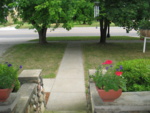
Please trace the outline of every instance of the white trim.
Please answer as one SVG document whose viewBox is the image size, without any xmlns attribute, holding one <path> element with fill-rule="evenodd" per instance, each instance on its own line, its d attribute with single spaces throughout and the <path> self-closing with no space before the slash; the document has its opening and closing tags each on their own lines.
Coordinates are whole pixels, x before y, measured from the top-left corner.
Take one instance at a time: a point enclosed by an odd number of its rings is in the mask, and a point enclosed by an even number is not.
<svg viewBox="0 0 150 113">
<path fill-rule="evenodd" d="M 146 42 L 147 38 L 150 38 L 150 37 L 144 37 L 144 41 L 143 48 L 143 53 L 145 53 L 146 46 Z"/>
</svg>

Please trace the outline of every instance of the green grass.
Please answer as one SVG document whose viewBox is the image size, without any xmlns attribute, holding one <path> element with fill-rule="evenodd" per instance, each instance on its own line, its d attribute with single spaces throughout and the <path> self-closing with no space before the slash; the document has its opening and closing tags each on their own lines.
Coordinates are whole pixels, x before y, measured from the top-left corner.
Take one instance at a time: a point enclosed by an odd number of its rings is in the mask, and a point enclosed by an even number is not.
<svg viewBox="0 0 150 113">
<path fill-rule="evenodd" d="M 113 60 L 114 63 L 125 60 L 127 60 L 141 58 L 147 59 L 150 58 L 150 43 L 147 43 L 146 49 L 147 49 L 145 53 L 141 52 L 143 51 L 143 43 L 110 43 L 103 45 L 94 43 L 92 44 L 83 44 L 83 49 L 85 65 L 86 72 L 88 69 L 95 68 L 103 62 L 108 59 Z"/>
<path fill-rule="evenodd" d="M 5 27 L 15 25 L 12 23 L 3 23 L 5 24 L 1 24 L 0 27 Z"/>
<path fill-rule="evenodd" d="M 3 61 L 5 61 L 18 65 L 23 65 L 23 69 L 42 69 L 42 76 L 45 78 L 52 78 L 56 76 L 57 72 L 59 66 L 65 50 L 67 44 L 65 43 L 51 43 L 46 45 L 32 44 L 22 44 L 16 45 L 8 50 L 3 56 Z M 143 45 L 143 43 L 109 43 L 104 45 L 96 44 L 98 43 L 94 43 L 90 44 L 83 44 L 84 61 L 85 71 L 87 76 L 88 69 L 95 68 L 104 61 L 108 59 L 112 60 L 115 62 L 114 63 L 119 61 L 131 59 L 140 58 L 150 58 L 150 45 L 148 42 L 146 47 L 147 49 L 145 54 L 142 53 Z M 96 37 L 75 37 L 77 38 L 71 37 L 52 37 L 51 41 L 52 40 L 54 40 L 58 41 L 63 39 L 64 40 L 68 40 L 68 38 L 75 40 L 79 40 L 84 39 L 88 40 L 92 39 L 96 39 Z M 109 40 L 113 40 L 111 39 L 118 40 L 116 39 L 133 40 L 137 38 L 132 37 L 124 37 L 120 36 L 122 37 L 114 37 L 107 39 Z"/>
<path fill-rule="evenodd" d="M 74 27 L 97 27 L 95 26 L 99 27 L 100 25 L 98 21 L 93 21 L 91 25 L 85 24 L 84 24 L 77 22 L 74 23 Z M 111 23 L 110 26 L 113 27 L 116 25 L 113 23 Z"/>
<path fill-rule="evenodd" d="M 47 37 L 47 41 L 80 41 L 95 40 L 99 40 L 100 38 L 100 36 L 81 36 L 83 37 L 79 36 L 69 36 L 67 37 Z M 139 37 L 135 37 L 123 36 L 112 36 L 109 38 L 106 39 L 109 40 L 139 40 L 140 38 Z"/>
<path fill-rule="evenodd" d="M 57 70 L 59 66 L 65 50 L 66 46 L 66 44 L 56 43 L 58 44 L 49 44 L 45 45 L 33 44 L 20 44 L 13 47 L 8 50 L 3 56 L 3 60 L 17 65 L 22 65 L 23 67 L 23 69 L 42 69 L 42 73 L 41 75 L 45 78 L 54 78 L 56 76 Z"/>
<path fill-rule="evenodd" d="M 24 29 L 29 28 L 33 25 L 27 23 L 23 23 L 25 24 L 18 29 Z M 16 24 L 15 26 L 17 26 Z"/>
<path fill-rule="evenodd" d="M 87 24 L 82 24 L 78 22 L 76 22 L 74 23 L 73 27 L 97 27 L 95 26 L 99 27 L 100 26 L 99 23 L 100 22 L 94 21 L 93 22 L 91 25 Z M 32 26 L 26 23 L 20 28 L 28 28 Z M 116 25 L 113 23 L 112 22 L 110 26 L 113 27 Z M 52 28 L 55 24 L 51 24 Z M 63 23 L 62 25 L 61 23 L 59 27 L 62 27 Z"/>
<path fill-rule="evenodd" d="M 67 37 L 47 37 L 47 41 L 81 41 L 94 40 L 98 40 L 101 38 L 98 36 L 81 36 L 83 37 L 79 36 L 69 36 Z M 112 36 L 111 38 L 107 38 L 107 40 L 139 40 L 140 38 L 139 37 L 135 37 L 123 36 Z M 33 41 L 38 41 L 38 39 L 34 39 L 36 40 L 30 40 Z"/>
<path fill-rule="evenodd" d="M 91 25 L 87 24 L 83 24 L 78 22 L 74 22 L 74 27 L 94 27 L 98 26 L 99 28 L 99 22 L 95 21 L 93 21 Z M 29 28 L 33 25 L 26 23 L 24 23 L 24 25 L 20 27 L 20 29 Z M 7 23 L 4 25 L 0 25 L 0 27 L 12 26 L 16 26 L 16 25 L 11 23 Z M 113 24 L 112 22 L 110 26 L 112 27 L 115 26 L 114 22 Z M 52 28 L 55 24 L 51 24 Z M 62 25 L 61 23 L 59 27 L 62 27 Z"/>
<path fill-rule="evenodd" d="M 78 36 L 70 36 L 66 37 L 49 37 L 48 36 L 47 41 L 77 41 L 90 40 L 96 40 L 99 38 L 96 36 L 82 36 L 84 37 Z"/>
<path fill-rule="evenodd" d="M 133 59 L 142 59 L 140 58 L 146 59 L 150 59 L 150 43 L 147 43 L 146 49 L 146 53 L 143 53 L 143 43 L 110 43 L 103 45 L 98 44 L 94 43 L 92 44 L 83 44 L 84 64 L 85 76 L 86 82 L 86 86 L 88 82 L 88 70 L 91 69 L 96 69 L 102 63 L 106 60 L 111 60 L 115 63 L 114 64 L 120 61 L 128 60 Z"/>
</svg>

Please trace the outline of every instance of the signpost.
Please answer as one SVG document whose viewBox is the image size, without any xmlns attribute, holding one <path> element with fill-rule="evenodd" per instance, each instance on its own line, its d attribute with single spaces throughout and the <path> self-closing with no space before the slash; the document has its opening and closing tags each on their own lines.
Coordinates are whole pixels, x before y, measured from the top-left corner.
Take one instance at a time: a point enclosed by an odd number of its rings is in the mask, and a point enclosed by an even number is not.
<svg viewBox="0 0 150 113">
<path fill-rule="evenodd" d="M 144 37 L 144 41 L 143 48 L 143 53 L 145 53 L 146 45 L 147 38 L 150 38 L 150 37 Z"/>
</svg>

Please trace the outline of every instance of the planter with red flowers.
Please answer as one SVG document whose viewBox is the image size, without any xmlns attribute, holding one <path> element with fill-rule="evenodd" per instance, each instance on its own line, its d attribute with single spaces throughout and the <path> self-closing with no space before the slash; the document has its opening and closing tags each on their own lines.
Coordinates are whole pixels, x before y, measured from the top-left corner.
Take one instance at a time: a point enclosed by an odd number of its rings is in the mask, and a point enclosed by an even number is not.
<svg viewBox="0 0 150 113">
<path fill-rule="evenodd" d="M 121 70 L 124 68 L 120 65 L 119 69 L 115 70 L 112 64 L 113 62 L 111 60 L 107 60 L 98 67 L 95 73 L 95 74 L 90 76 L 93 80 L 94 81 L 97 88 L 97 90 L 101 99 L 104 101 L 102 102 L 112 102 L 116 99 L 120 97 L 122 93 L 122 88 L 125 92 L 126 88 L 126 80 L 121 76 L 122 74 Z"/>
</svg>

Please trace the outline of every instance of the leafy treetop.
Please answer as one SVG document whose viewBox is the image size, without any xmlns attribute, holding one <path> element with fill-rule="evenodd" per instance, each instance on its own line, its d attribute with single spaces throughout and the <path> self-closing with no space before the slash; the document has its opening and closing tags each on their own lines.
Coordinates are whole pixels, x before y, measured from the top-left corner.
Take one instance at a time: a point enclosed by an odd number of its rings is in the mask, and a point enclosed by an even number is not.
<svg viewBox="0 0 150 113">
<path fill-rule="evenodd" d="M 9 11 L 11 7 L 10 8 L 8 4 L 14 1 L 12 0 L 0 0 L 0 24 L 8 22 L 7 21 L 7 17 L 9 13 Z"/>
<path fill-rule="evenodd" d="M 16 17 L 14 17 L 16 21 L 17 20 L 20 18 L 24 21 L 20 22 L 19 22 L 21 26 L 24 22 L 28 22 L 28 23 L 33 25 L 32 28 L 34 28 L 38 31 L 39 35 L 39 42 L 42 43 L 46 43 L 46 34 L 47 28 L 48 28 L 52 27 L 51 24 L 56 23 L 54 27 L 53 26 L 54 29 L 58 27 L 60 23 L 63 23 L 62 27 L 67 28 L 65 29 L 69 30 L 71 29 L 73 25 L 73 21 L 79 19 L 77 20 L 88 19 L 84 17 L 86 16 L 82 16 L 80 11 L 81 11 L 80 9 L 83 4 L 87 7 L 90 7 L 93 5 L 89 3 L 88 4 L 87 0 L 43 0 L 16 0 L 16 2 L 12 3 L 12 6 L 16 7 L 16 9 L 18 13 Z M 84 12 L 87 14 L 88 14 L 90 9 L 88 8 L 87 11 Z M 75 19 L 74 20 L 75 14 L 77 18 Z"/>
<path fill-rule="evenodd" d="M 103 43 L 107 42 L 106 41 L 106 36 L 108 25 L 112 22 L 119 26 L 125 27 L 128 33 L 131 29 L 138 29 L 139 24 L 141 20 L 149 20 L 150 18 L 150 13 L 149 15 L 150 9 L 150 0 L 97 0 L 98 3 L 99 1 L 100 11 L 99 15 L 96 19 L 100 21 L 101 33 L 101 38 L 100 42 Z"/>
</svg>

